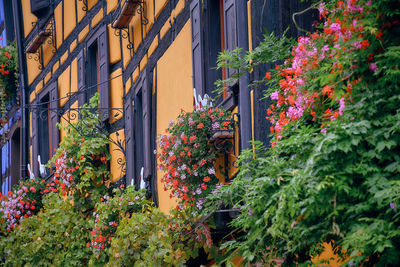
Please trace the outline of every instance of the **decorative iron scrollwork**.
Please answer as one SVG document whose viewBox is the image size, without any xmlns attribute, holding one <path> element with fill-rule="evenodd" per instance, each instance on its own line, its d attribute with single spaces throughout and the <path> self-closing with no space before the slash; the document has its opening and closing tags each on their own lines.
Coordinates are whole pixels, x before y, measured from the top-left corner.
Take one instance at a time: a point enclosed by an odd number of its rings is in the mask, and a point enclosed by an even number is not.
<svg viewBox="0 0 400 267">
<path fill-rule="evenodd" d="M 29 59 L 33 59 L 35 61 L 39 62 L 38 69 L 41 70 L 43 69 L 42 59 L 41 58 L 41 54 L 39 50 L 38 50 L 34 53 L 27 53 L 27 58 Z"/>
<path fill-rule="evenodd" d="M 134 46 L 134 44 L 131 40 L 128 28 L 121 28 L 123 29 L 114 28 L 114 35 L 119 37 L 120 35 L 123 39 L 127 39 L 128 41 L 127 48 L 130 50 L 132 50 Z"/>
<path fill-rule="evenodd" d="M 43 23 L 39 21 L 35 22 L 31 22 L 34 27 L 31 36 L 32 36 L 27 42 L 25 50 L 28 59 L 32 59 L 39 62 L 38 69 L 42 70 L 44 66 L 43 60 L 40 49 L 45 42 L 53 47 L 51 51 L 52 51 L 53 55 L 56 51 L 55 36 L 55 19 L 52 15 L 48 20 Z"/>
<path fill-rule="evenodd" d="M 214 148 L 222 153 L 224 157 L 224 169 L 226 180 L 230 179 L 229 174 L 229 157 L 233 157 L 236 159 L 238 158 L 235 154 L 236 149 L 235 144 L 236 143 L 234 139 L 235 127 L 237 125 L 237 121 L 239 121 L 239 113 L 233 113 L 231 119 L 227 120 L 215 120 L 211 121 L 211 134 L 210 132 L 211 137 L 209 142 L 214 146 Z M 237 159 L 231 163 L 233 168 L 238 168 L 237 163 L 236 165 Z"/>
<path fill-rule="evenodd" d="M 83 3 L 82 11 L 83 10 L 85 12 L 89 11 L 88 10 L 88 0 L 78 0 L 78 1 Z"/>
<path fill-rule="evenodd" d="M 136 13 L 140 15 L 141 19 L 141 25 L 147 25 L 149 21 L 145 15 L 145 4 L 143 0 L 125 0 L 119 9 L 114 12 L 114 16 L 110 26 L 114 29 L 114 34 L 128 40 L 127 49 L 131 50 L 135 47 L 131 40 L 129 32 L 129 24 L 132 18 Z"/>
<path fill-rule="evenodd" d="M 42 104 L 29 105 L 29 110 L 36 113 L 38 118 L 41 120 L 48 120 L 51 112 L 56 114 L 59 118 L 63 120 L 75 130 L 77 131 L 80 136 L 87 138 L 97 136 L 116 146 L 115 150 L 122 152 L 123 157 L 117 159 L 116 162 L 120 166 L 121 174 L 126 172 L 125 142 L 122 139 L 120 135 L 116 131 L 116 138 L 110 138 L 109 128 L 106 122 L 100 121 L 98 113 L 103 108 L 97 108 L 97 109 L 81 107 L 77 108 L 69 108 L 65 110 L 58 108 L 49 108 L 46 103 L 40 103 Z M 106 108 L 106 109 L 115 113 L 114 117 L 117 117 L 123 114 L 123 108 Z M 86 122 L 88 118 L 97 122 L 93 125 L 88 125 Z M 59 101 L 57 99 L 52 101 Z"/>
<path fill-rule="evenodd" d="M 137 1 L 139 2 L 138 7 L 136 11 L 141 17 L 141 21 L 142 25 L 146 25 L 150 22 L 149 21 L 145 15 L 144 14 L 145 11 L 144 6 L 144 1 Z"/>
</svg>

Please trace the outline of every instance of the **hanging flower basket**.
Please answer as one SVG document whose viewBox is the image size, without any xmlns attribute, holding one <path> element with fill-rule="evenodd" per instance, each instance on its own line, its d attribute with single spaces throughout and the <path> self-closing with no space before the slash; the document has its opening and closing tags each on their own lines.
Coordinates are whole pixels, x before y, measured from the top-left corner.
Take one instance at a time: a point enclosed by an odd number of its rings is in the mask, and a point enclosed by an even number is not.
<svg viewBox="0 0 400 267">
<path fill-rule="evenodd" d="M 175 122 L 171 121 L 169 127 L 166 131 L 168 135 L 162 135 L 158 137 L 159 152 L 157 156 L 159 163 L 158 167 L 165 172 L 164 176 L 162 180 L 165 190 L 171 189 L 170 197 L 176 196 L 180 201 L 178 207 L 185 205 L 192 206 L 202 209 L 204 202 L 204 197 L 214 189 L 219 182 L 214 164 L 219 152 L 216 146 L 211 144 L 210 140 L 218 135 L 224 136 L 231 139 L 233 132 L 233 128 L 231 120 L 231 113 L 219 108 L 204 107 L 192 112 L 184 112 L 183 109 Z"/>
</svg>

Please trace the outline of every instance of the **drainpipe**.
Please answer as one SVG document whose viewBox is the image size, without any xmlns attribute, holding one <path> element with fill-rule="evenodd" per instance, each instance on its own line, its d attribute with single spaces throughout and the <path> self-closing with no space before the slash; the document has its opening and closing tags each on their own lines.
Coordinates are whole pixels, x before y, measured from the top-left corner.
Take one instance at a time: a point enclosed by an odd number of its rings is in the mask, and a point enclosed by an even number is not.
<svg viewBox="0 0 400 267">
<path fill-rule="evenodd" d="M 239 79 L 239 102 L 240 124 L 240 135 L 241 149 L 246 149 L 251 148 L 249 141 L 253 140 L 252 139 L 251 131 L 252 127 L 251 123 L 251 108 L 250 91 L 248 87 L 249 83 L 249 73 L 245 72 L 243 76 Z M 236 7 L 238 39 L 238 47 L 242 48 L 244 53 L 249 50 L 248 41 L 248 32 L 247 5 L 247 0 L 236 0 Z"/>
<path fill-rule="evenodd" d="M 13 12 L 14 22 L 16 33 L 16 39 L 18 51 L 19 66 L 20 78 L 21 102 L 21 170 L 21 179 L 24 179 L 28 177 L 27 165 L 29 156 L 28 153 L 29 152 L 28 147 L 29 118 L 28 109 L 26 108 L 27 102 L 26 85 L 25 72 L 26 74 L 26 61 L 23 44 L 24 37 L 23 36 L 23 29 L 21 29 L 21 23 L 22 19 L 18 1 L 15 0 L 12 2 L 13 6 Z"/>
</svg>

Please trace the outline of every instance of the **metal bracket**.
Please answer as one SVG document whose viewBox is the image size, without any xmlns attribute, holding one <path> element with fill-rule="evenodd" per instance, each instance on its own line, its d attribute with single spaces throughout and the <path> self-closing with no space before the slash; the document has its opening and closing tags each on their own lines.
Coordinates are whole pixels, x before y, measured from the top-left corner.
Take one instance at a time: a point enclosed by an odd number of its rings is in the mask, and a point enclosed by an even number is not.
<svg viewBox="0 0 400 267">
<path fill-rule="evenodd" d="M 114 35 L 119 37 L 120 36 L 123 38 L 121 39 L 126 39 L 128 40 L 127 49 L 132 50 L 134 48 L 134 44 L 131 40 L 128 28 L 122 28 L 120 29 L 112 27 L 114 30 Z"/>
<path fill-rule="evenodd" d="M 110 134 L 107 123 L 103 122 L 99 118 L 95 124 L 94 127 L 84 122 L 86 118 L 96 119 L 97 111 L 90 108 L 85 108 L 81 107 L 77 108 L 69 108 L 65 110 L 58 108 L 50 108 L 45 105 L 48 103 L 43 103 L 39 104 L 32 104 L 28 106 L 29 112 L 35 112 L 41 120 L 49 120 L 49 113 L 57 114 L 58 117 L 63 120 L 75 130 L 77 131 L 80 136 L 87 138 L 97 136 L 111 143 L 117 147 L 113 151 L 119 151 L 123 154 L 123 158 L 118 158 L 117 162 L 120 167 L 121 174 L 126 171 L 126 160 L 125 143 L 117 132 L 115 132 L 116 136 L 115 140 L 110 138 Z M 114 118 L 124 113 L 122 108 L 103 108 L 111 111 L 115 112 Z M 58 99 L 51 101 L 59 101 Z M 96 109 L 101 110 L 101 107 Z"/>
<path fill-rule="evenodd" d="M 145 10 L 144 5 L 145 4 L 143 0 L 125 0 L 121 6 L 114 12 L 112 21 L 111 26 L 114 30 L 114 34 L 128 40 L 127 48 L 131 51 L 134 47 L 134 43 L 131 40 L 129 32 L 129 25 L 130 21 L 135 14 L 136 13 L 141 16 L 141 25 L 147 25 L 149 21 L 144 14 Z"/>
<path fill-rule="evenodd" d="M 229 177 L 229 156 L 232 156 L 237 159 L 235 152 L 236 150 L 234 136 L 236 122 L 234 117 L 236 116 L 238 122 L 239 120 L 239 114 L 237 113 L 232 114 L 232 119 L 226 120 L 217 120 L 211 121 L 211 128 L 210 126 L 211 131 L 210 135 L 211 135 L 209 142 L 213 144 L 214 148 L 218 151 L 222 152 L 224 159 L 224 167 L 225 177 L 227 181 L 232 177 Z M 232 164 L 232 168 L 239 168 L 236 164 L 236 159 Z M 228 124 L 227 127 L 223 125 Z M 233 129 L 228 128 L 229 126 Z"/>
<path fill-rule="evenodd" d="M 78 0 L 78 1 L 83 3 L 84 6 L 82 8 L 83 11 L 87 12 L 88 10 L 88 0 Z"/>
<path fill-rule="evenodd" d="M 40 50 L 44 42 L 46 42 L 53 47 L 51 51 L 54 55 L 56 51 L 55 36 L 55 19 L 52 15 L 44 24 L 40 25 L 40 21 L 32 22 L 32 24 L 34 27 L 30 40 L 27 40 L 26 49 L 25 51 L 28 59 L 32 59 L 39 62 L 38 70 L 42 70 L 44 66 L 43 59 Z"/>
</svg>

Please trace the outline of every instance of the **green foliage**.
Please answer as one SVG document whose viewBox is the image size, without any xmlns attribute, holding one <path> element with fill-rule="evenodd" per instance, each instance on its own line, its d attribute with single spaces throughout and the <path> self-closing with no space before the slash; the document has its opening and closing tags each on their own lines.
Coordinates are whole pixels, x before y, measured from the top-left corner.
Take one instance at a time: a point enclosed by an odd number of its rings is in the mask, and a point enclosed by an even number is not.
<svg viewBox="0 0 400 267">
<path fill-rule="evenodd" d="M 140 212 L 134 213 L 129 217 L 124 217 L 121 221 L 120 225 L 117 230 L 111 244 L 110 259 L 109 266 L 184 266 L 184 263 L 191 257 L 196 256 L 199 243 L 195 243 L 190 234 L 190 222 L 186 219 L 180 218 L 176 211 L 171 217 L 167 215 L 156 208 L 149 205 Z"/>
<path fill-rule="evenodd" d="M 94 215 L 95 223 L 92 232 L 92 240 L 90 244 L 94 253 L 90 263 L 94 265 L 125 266 L 176 266 L 181 265 L 197 253 L 198 243 L 194 242 L 193 233 L 191 234 L 190 220 L 187 213 L 183 211 L 174 211 L 171 216 L 167 215 L 154 206 L 152 202 L 145 199 L 145 191 L 136 191 L 133 186 L 128 186 L 125 191 L 116 188 L 113 197 L 104 196 L 104 200 L 96 205 L 96 211 Z"/>
<path fill-rule="evenodd" d="M 54 179 L 50 182 L 31 180 L 23 183 L 7 196 L 0 195 L 0 266 L 7 266 L 130 266 L 175 266 L 182 265 L 191 257 L 196 256 L 199 245 L 195 240 L 199 232 L 191 228 L 192 219 L 188 210 L 174 211 L 169 216 L 163 213 L 145 198 L 145 191 L 138 191 L 132 186 L 109 190 L 109 172 L 107 168 L 107 162 L 110 158 L 108 147 L 108 140 L 104 133 L 98 129 L 99 116 L 95 111 L 98 105 L 98 93 L 90 101 L 90 105 L 85 105 L 80 109 L 84 114 L 77 123 L 64 127 L 68 135 L 63 138 L 57 151 L 47 167 L 55 166 Z M 25 201 L 24 205 L 29 201 L 30 217 L 20 217 L 26 213 L 20 201 Z M 84 138 L 75 129 L 80 127 L 85 133 Z"/>
<path fill-rule="evenodd" d="M 18 86 L 18 78 L 19 72 L 18 74 L 19 69 L 18 64 L 18 53 L 15 41 L 4 47 L 0 47 L 0 88 L 2 88 L 2 93 L 8 94 L 7 95 L 6 99 L 10 99 L 14 95 L 16 91 L 16 87 Z"/>
<path fill-rule="evenodd" d="M 89 238 L 89 223 L 87 217 L 75 208 L 69 201 L 65 201 L 56 194 L 51 193 L 43 200 L 44 204 L 44 208 L 37 216 L 33 216 L 23 220 L 19 226 L 15 228 L 11 234 L 0 242 L 0 251 L 4 251 L 5 259 L 4 266 L 82 266 L 87 262 L 91 254 L 89 249 L 85 245 Z"/>
<path fill-rule="evenodd" d="M 54 176 L 61 184 L 64 194 L 73 194 L 75 201 L 79 202 L 83 209 L 91 209 L 94 205 L 93 203 L 99 201 L 101 196 L 106 192 L 110 182 L 110 174 L 108 170 L 107 161 L 111 158 L 109 150 L 109 143 L 108 138 L 103 132 L 98 129 L 99 118 L 99 114 L 95 111 L 99 104 L 99 96 L 97 92 L 90 100 L 89 104 L 85 104 L 79 109 L 80 118 L 77 122 L 63 126 L 59 123 L 59 127 L 64 129 L 68 134 L 63 138 L 56 152 L 48 164 L 48 167 L 55 165 L 55 172 Z M 81 129 L 79 132 L 75 129 Z"/>
<path fill-rule="evenodd" d="M 360 21 L 364 31 L 364 38 L 369 40 L 370 46 L 331 58 L 324 65 L 305 74 L 312 76 L 306 82 L 305 88 L 316 91 L 326 84 L 337 86 L 342 78 L 351 75 L 359 80 L 352 87 L 352 92 L 343 115 L 330 122 L 325 133 L 321 133 L 320 125 L 310 123 L 310 117 L 288 123 L 274 147 L 267 151 L 261 143 L 256 143 L 256 153 L 244 151 L 240 157 L 240 167 L 238 175 L 231 185 L 224 185 L 217 194 L 208 195 L 204 215 L 216 209 L 223 203 L 239 209 L 242 213 L 230 223 L 234 228 L 242 230 L 245 234 L 234 240 L 226 241 L 221 247 L 227 254 L 225 262 L 242 255 L 246 263 L 262 262 L 271 265 L 274 258 L 283 258 L 287 266 L 312 264 L 311 258 L 321 252 L 323 242 L 333 241 L 335 250 L 346 264 L 360 266 L 392 266 L 400 264 L 400 178 L 399 174 L 400 166 L 400 112 L 398 103 L 400 98 L 399 41 L 400 31 L 398 26 L 399 10 L 395 1 L 371 1 L 368 9 L 365 1 L 360 1 L 364 8 Z M 333 64 L 344 64 L 342 76 L 330 71 Z M 330 8 L 337 2 L 329 1 L 326 6 Z M 380 29 L 383 33 L 382 39 L 376 37 Z M 274 82 L 279 78 L 279 73 L 275 73 Z M 370 68 L 373 61 L 377 69 Z"/>
<path fill-rule="evenodd" d="M 286 59 L 290 56 L 292 46 L 294 45 L 294 40 L 286 36 L 287 29 L 280 38 L 274 34 L 266 32 L 264 36 L 264 40 L 256 48 L 251 51 L 244 52 L 242 48 L 237 48 L 231 51 L 230 50 L 226 50 L 220 53 L 217 62 L 217 69 L 226 68 L 237 70 L 239 71 L 225 80 L 217 80 L 215 84 L 216 86 L 215 92 L 217 96 L 221 95 L 225 87 L 225 84 L 234 84 L 242 77 L 244 73 L 252 70 L 253 68 L 266 63 L 280 62 Z M 251 86 L 258 85 L 266 81 L 262 80 L 260 81 L 254 81 Z"/>
</svg>

